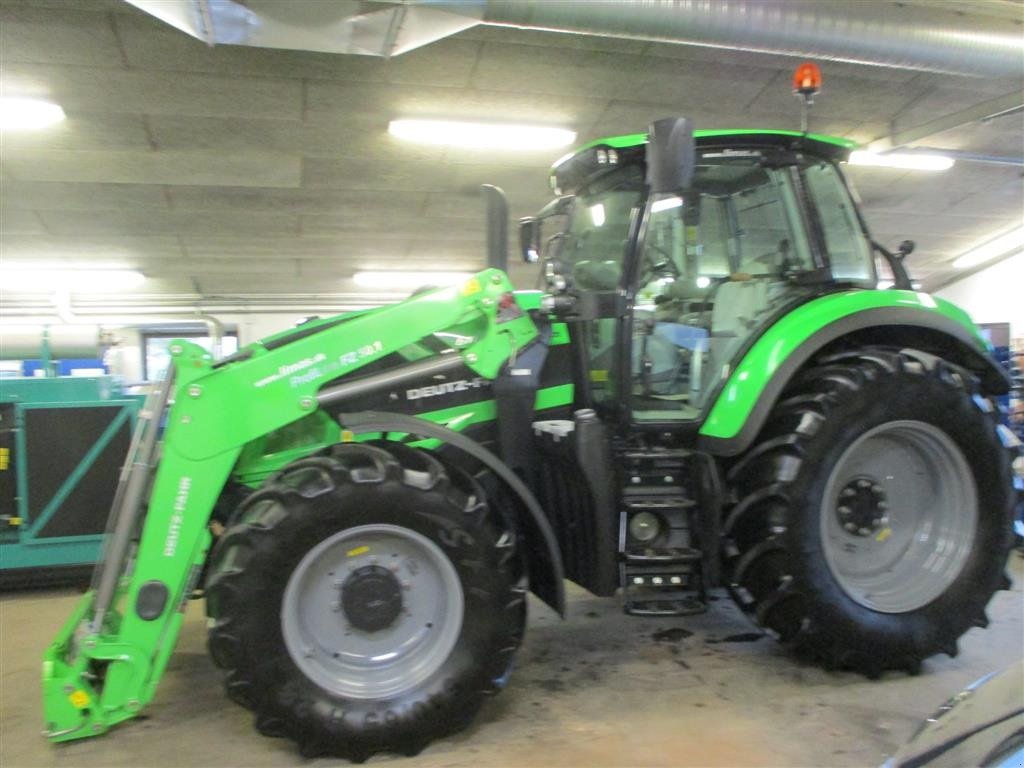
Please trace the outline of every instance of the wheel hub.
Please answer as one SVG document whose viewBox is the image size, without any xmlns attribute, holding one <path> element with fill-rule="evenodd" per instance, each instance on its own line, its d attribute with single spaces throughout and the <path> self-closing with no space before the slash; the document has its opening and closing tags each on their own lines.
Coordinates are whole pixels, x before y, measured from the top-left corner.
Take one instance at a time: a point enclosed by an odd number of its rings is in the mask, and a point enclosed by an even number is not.
<svg viewBox="0 0 1024 768">
<path fill-rule="evenodd" d="M 836 513 L 840 524 L 847 533 L 857 536 L 868 537 L 889 524 L 888 512 L 889 506 L 884 489 L 881 485 L 869 478 L 862 477 L 850 481 L 840 492 Z"/>
<path fill-rule="evenodd" d="M 367 565 L 357 569 L 347 578 L 341 588 L 341 607 L 350 625 L 365 632 L 374 632 L 390 627 L 401 614 L 403 608 L 402 587 L 395 575 L 387 569 L 376 565 Z"/>
<path fill-rule="evenodd" d="M 441 667 L 457 643 L 462 629 L 464 597 L 459 574 L 445 552 L 431 539 L 407 527 L 377 522 L 340 530 L 314 545 L 294 567 L 281 601 L 281 627 L 289 655 L 306 677 L 326 690 L 349 699 L 381 699 L 396 696 L 423 683 Z"/>
<path fill-rule="evenodd" d="M 821 519 L 822 552 L 837 583 L 851 599 L 874 611 L 896 614 L 917 610 L 942 595 L 962 574 L 975 545 L 979 507 L 977 489 L 972 469 L 959 445 L 948 433 L 933 424 L 910 419 L 889 421 L 869 429 L 854 440 L 833 464 L 822 496 Z"/>
</svg>

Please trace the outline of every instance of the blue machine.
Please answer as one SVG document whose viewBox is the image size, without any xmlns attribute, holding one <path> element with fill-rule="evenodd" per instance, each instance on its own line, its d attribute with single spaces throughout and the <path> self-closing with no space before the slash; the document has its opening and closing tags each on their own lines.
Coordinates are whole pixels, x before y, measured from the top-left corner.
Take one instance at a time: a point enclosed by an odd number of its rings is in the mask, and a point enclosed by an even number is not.
<svg viewBox="0 0 1024 768">
<path fill-rule="evenodd" d="M 1013 416 L 1014 402 L 1024 400 L 1024 388 L 1021 381 L 1021 371 L 1016 368 L 1011 347 L 1010 325 L 1006 323 L 996 323 L 992 324 L 980 324 L 979 329 L 992 346 L 992 353 L 996 360 L 1008 370 L 1015 384 L 1014 389 L 1005 396 L 995 399 L 1000 409 L 1004 425 L 1014 432 L 1019 440 L 1024 441 L 1024 420 L 1015 420 Z M 1018 501 L 1014 525 L 1018 543 L 1024 542 L 1024 491 L 1018 495 Z M 1022 479 L 1018 478 L 1018 488 Z"/>
</svg>

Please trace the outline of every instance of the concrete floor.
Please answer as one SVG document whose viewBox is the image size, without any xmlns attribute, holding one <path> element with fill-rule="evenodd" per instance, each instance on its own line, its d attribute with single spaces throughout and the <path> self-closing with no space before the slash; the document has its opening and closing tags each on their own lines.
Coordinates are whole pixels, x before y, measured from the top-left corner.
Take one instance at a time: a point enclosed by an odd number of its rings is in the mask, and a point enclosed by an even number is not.
<svg viewBox="0 0 1024 768">
<path fill-rule="evenodd" d="M 1013 554 L 1014 591 L 1000 592 L 990 607 L 991 627 L 966 634 L 958 658 L 936 657 L 926 663 L 920 677 L 891 672 L 875 683 L 853 674 L 825 672 L 788 656 L 768 638 L 749 639 L 752 628 L 723 594 L 706 615 L 675 619 L 640 619 L 622 615 L 618 601 L 597 599 L 571 588 L 569 620 L 563 622 L 541 604 L 534 602 L 525 646 L 508 690 L 487 703 L 473 727 L 456 737 L 434 743 L 415 759 L 380 754 L 370 761 L 401 766 L 877 766 L 947 697 L 982 674 L 1004 667 L 1024 655 L 1024 560 Z M 289 741 L 261 737 L 252 730 L 249 714 L 223 697 L 219 676 L 206 654 L 203 605 L 192 603 L 174 656 L 146 719 L 130 722 L 101 737 L 53 747 L 40 737 L 39 655 L 70 610 L 76 596 L 68 592 L 6 594 L 0 601 L 0 765 L 9 768 L 37 766 L 292 766 L 304 763 Z M 323 759 L 307 763 L 315 768 L 341 762 Z"/>
</svg>

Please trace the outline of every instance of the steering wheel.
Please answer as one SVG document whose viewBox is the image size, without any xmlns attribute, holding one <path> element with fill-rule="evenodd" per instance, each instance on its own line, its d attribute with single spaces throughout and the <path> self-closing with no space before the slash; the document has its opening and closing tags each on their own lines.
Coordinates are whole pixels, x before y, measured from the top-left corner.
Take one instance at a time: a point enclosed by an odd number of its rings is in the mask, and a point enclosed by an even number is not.
<svg viewBox="0 0 1024 768">
<path fill-rule="evenodd" d="M 669 252 L 662 247 L 652 244 L 646 244 L 644 251 L 644 265 L 640 280 L 640 285 L 645 285 L 657 274 L 679 278 L 682 274 Z M 655 252 L 663 258 L 657 261 L 653 257 Z"/>
</svg>

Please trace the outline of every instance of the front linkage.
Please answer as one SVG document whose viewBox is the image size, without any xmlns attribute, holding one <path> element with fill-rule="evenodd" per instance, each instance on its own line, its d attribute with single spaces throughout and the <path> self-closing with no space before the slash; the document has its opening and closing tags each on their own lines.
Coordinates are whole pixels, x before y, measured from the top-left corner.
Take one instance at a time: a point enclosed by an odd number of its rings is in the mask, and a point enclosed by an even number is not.
<svg viewBox="0 0 1024 768">
<path fill-rule="evenodd" d="M 399 350 L 431 332 L 443 332 L 463 363 L 484 379 L 494 379 L 503 363 L 535 338 L 537 330 L 527 315 L 501 311 L 513 287 L 502 272 L 487 269 L 460 286 L 426 292 L 399 304 L 341 320 L 337 317 L 273 342 L 255 343 L 230 362 L 215 363 L 200 346 L 182 341 L 172 346 L 173 367 L 164 386 L 147 401 L 115 496 L 106 552 L 91 586 L 44 655 L 42 671 L 46 735 L 55 743 L 96 735 L 139 713 L 154 695 L 176 641 L 187 603 L 212 543 L 207 522 L 244 445 L 316 411 L 329 395 L 324 385 Z M 437 357 L 408 367 L 446 364 Z M 152 478 L 153 484 L 148 503 L 144 493 Z M 157 432 L 164 429 L 161 451 Z"/>
</svg>

